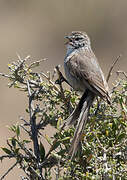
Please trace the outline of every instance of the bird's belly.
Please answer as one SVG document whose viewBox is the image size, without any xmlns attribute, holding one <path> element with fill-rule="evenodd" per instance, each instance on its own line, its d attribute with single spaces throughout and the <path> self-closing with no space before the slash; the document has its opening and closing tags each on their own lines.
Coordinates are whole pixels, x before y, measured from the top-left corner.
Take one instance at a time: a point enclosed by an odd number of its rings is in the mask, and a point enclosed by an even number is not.
<svg viewBox="0 0 127 180">
<path fill-rule="evenodd" d="M 74 90 L 82 92 L 85 92 L 86 87 L 85 86 L 82 80 L 78 78 L 77 78 L 70 73 L 68 68 L 66 64 L 64 64 L 65 74 L 67 79 L 69 83 L 72 87 Z"/>
</svg>

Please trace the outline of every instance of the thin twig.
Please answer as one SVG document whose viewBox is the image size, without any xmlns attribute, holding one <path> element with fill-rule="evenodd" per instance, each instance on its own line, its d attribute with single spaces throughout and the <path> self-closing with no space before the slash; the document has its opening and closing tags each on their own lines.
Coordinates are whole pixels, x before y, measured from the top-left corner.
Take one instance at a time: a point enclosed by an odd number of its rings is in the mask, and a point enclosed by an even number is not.
<svg viewBox="0 0 127 180">
<path fill-rule="evenodd" d="M 62 82 L 66 82 L 70 87 L 71 85 L 70 84 L 66 79 L 61 72 L 59 68 L 59 65 L 58 65 L 54 68 L 57 70 L 58 76 L 59 77 L 58 80 L 55 81 L 58 81 L 58 84 L 62 84 Z"/>
<path fill-rule="evenodd" d="M 26 125 L 22 124 L 20 126 L 31 138 L 31 132 L 27 130 L 24 126 Z"/>
<path fill-rule="evenodd" d="M 50 78 L 49 80 L 49 77 L 45 74 L 43 72 L 39 73 L 50 82 L 53 86 L 56 91 L 59 92 L 60 90 Z"/>
<path fill-rule="evenodd" d="M 0 158 L 1 162 L 4 158 L 10 158 L 8 159 L 13 158 L 14 158 L 14 155 L 10 154 L 12 155 L 4 155 L 0 156 Z"/>
<path fill-rule="evenodd" d="M 16 53 L 16 54 L 18 58 L 21 62 L 23 61 L 23 63 L 28 60 L 30 59 L 30 55 L 27 56 L 23 59 L 25 60 L 22 60 L 22 59 L 18 53 Z"/>
<path fill-rule="evenodd" d="M 8 173 L 18 164 L 18 161 L 10 167 L 6 172 L 0 179 L 1 180 L 3 180 Z"/>
<path fill-rule="evenodd" d="M 36 160 L 36 157 L 33 152 L 28 149 L 21 143 L 20 143 L 17 141 L 18 144 L 21 149 L 24 150 L 24 151 L 26 154 L 27 155 L 32 159 Z"/>
<path fill-rule="evenodd" d="M 127 79 L 127 75 L 126 72 L 122 71 L 118 71 L 116 72 L 119 76 L 119 74 L 123 74 Z"/>
<path fill-rule="evenodd" d="M 66 100 L 64 95 L 64 91 L 62 86 L 62 82 L 64 82 L 64 81 L 68 83 L 67 81 L 62 74 L 59 69 L 59 68 L 58 64 L 55 68 L 56 68 L 58 75 L 58 80 L 56 80 L 56 83 L 59 84 L 60 88 L 61 95 L 64 100 Z"/>
<path fill-rule="evenodd" d="M 109 70 L 109 72 L 106 79 L 108 83 L 110 76 L 111 78 L 112 72 L 112 71 L 114 67 L 118 61 L 121 57 L 123 55 L 120 54 L 115 60 L 111 66 Z"/>
<path fill-rule="evenodd" d="M 28 68 L 27 71 L 33 67 L 31 66 L 35 66 L 38 65 L 43 61 L 47 60 L 47 58 L 46 58 L 39 60 L 31 63 Z"/>
<path fill-rule="evenodd" d="M 94 136 L 95 136 L 99 146 L 104 152 L 105 150 L 98 137 L 96 133 L 92 132 Z"/>
<path fill-rule="evenodd" d="M 120 80 L 120 81 L 116 83 L 117 84 L 113 86 L 111 93 L 113 93 L 115 90 L 116 89 L 121 85 L 122 80 Z"/>
<path fill-rule="evenodd" d="M 30 126 L 30 125 L 24 118 L 20 116 L 20 121 L 21 119 L 24 123 L 24 126 Z"/>
<path fill-rule="evenodd" d="M 11 78 L 12 80 L 12 76 L 4 74 L 5 73 L 0 73 L 0 77 L 1 76 L 8 78 Z M 14 78 L 13 78 L 14 80 L 16 79 Z"/>
</svg>

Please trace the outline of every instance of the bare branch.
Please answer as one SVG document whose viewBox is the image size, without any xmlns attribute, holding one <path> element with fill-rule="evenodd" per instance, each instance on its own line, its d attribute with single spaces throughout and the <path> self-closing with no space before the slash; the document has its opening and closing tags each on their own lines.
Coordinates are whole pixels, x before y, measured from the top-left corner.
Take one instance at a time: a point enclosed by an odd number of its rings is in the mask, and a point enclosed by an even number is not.
<svg viewBox="0 0 127 180">
<path fill-rule="evenodd" d="M 111 78 L 112 72 L 112 71 L 114 67 L 118 61 L 121 57 L 123 55 L 120 54 L 115 60 L 111 66 L 110 68 L 106 79 L 108 83 L 110 76 Z"/>
<path fill-rule="evenodd" d="M 12 78 L 12 76 L 4 74 L 5 73 L 0 73 L 0 77 L 1 76 L 8 78 Z"/>
<path fill-rule="evenodd" d="M 127 77 L 127 76 L 126 72 L 122 71 L 118 71 L 116 72 L 119 76 L 119 74 L 123 74 L 125 77 L 126 79 Z"/>
<path fill-rule="evenodd" d="M 49 77 L 45 74 L 43 72 L 39 73 L 50 82 L 53 86 L 56 91 L 59 92 L 60 90 L 50 78 L 49 80 Z"/>
<path fill-rule="evenodd" d="M 42 62 L 48 60 L 45 58 L 40 60 L 39 60 L 31 63 L 28 68 L 27 70 L 31 69 L 33 66 L 37 66 Z"/>
</svg>

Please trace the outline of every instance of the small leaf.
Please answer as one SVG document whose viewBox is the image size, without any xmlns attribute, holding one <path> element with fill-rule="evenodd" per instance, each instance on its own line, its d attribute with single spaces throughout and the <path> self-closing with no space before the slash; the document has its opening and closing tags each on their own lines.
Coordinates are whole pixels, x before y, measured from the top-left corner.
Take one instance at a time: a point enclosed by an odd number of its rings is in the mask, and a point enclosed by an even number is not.
<svg viewBox="0 0 127 180">
<path fill-rule="evenodd" d="M 87 162 L 88 162 L 92 159 L 93 155 L 91 153 L 87 158 Z"/>
<path fill-rule="evenodd" d="M 121 133 L 117 138 L 117 142 L 118 140 L 119 142 L 124 138 L 126 134 L 125 133 Z"/>
<path fill-rule="evenodd" d="M 18 138 L 20 134 L 20 129 L 18 124 L 16 128 L 16 134 Z"/>
<path fill-rule="evenodd" d="M 70 139 L 70 137 L 66 137 L 61 140 L 62 141 L 66 141 Z"/>
<path fill-rule="evenodd" d="M 8 67 L 11 67 L 11 64 L 8 64 Z"/>
<path fill-rule="evenodd" d="M 60 127 L 62 123 L 62 119 L 63 118 L 59 117 L 57 123 L 57 129 L 60 130 Z"/>
<path fill-rule="evenodd" d="M 23 140 L 23 143 L 30 143 L 32 141 L 28 140 L 24 139 L 26 140 Z"/>
<path fill-rule="evenodd" d="M 28 107 L 27 109 L 26 107 L 26 112 L 29 113 Z"/>
<path fill-rule="evenodd" d="M 11 138 L 11 142 L 14 148 L 15 146 L 16 148 L 16 139 L 15 138 Z"/>
<path fill-rule="evenodd" d="M 66 150 L 67 149 L 63 149 L 59 151 L 58 154 L 59 155 L 63 156 L 64 154 L 65 156 Z"/>
<path fill-rule="evenodd" d="M 53 150 L 54 150 L 60 145 L 60 141 L 56 141 L 56 139 L 53 143 L 52 147 L 50 148 Z"/>
<path fill-rule="evenodd" d="M 113 124 L 114 123 L 109 123 L 108 126 L 112 128 Z"/>
<path fill-rule="evenodd" d="M 34 68 L 39 66 L 39 62 L 36 62 L 32 64 L 31 67 L 32 68 Z"/>
<path fill-rule="evenodd" d="M 39 147 L 41 160 L 43 161 L 45 156 L 45 150 L 43 145 L 40 141 L 40 146 Z"/>
<path fill-rule="evenodd" d="M 15 148 L 15 153 L 18 154 L 18 153 L 20 149 L 21 148 L 17 148 L 16 150 Z"/>
<path fill-rule="evenodd" d="M 121 114 L 124 120 L 126 120 L 127 118 L 126 113 L 127 115 L 127 113 L 124 112 L 126 111 L 122 111 Z"/>
<path fill-rule="evenodd" d="M 109 131 L 107 130 L 105 132 L 107 137 L 109 135 Z"/>
<path fill-rule="evenodd" d="M 0 148 L 7 154 L 11 154 L 12 153 L 9 149 L 5 148 Z"/>
<path fill-rule="evenodd" d="M 16 126 L 15 125 L 11 125 L 13 126 L 9 127 L 10 130 L 14 132 L 16 132 Z"/>
<path fill-rule="evenodd" d="M 52 145 L 51 140 L 48 135 L 45 134 L 45 137 L 47 141 L 50 145 Z"/>
<path fill-rule="evenodd" d="M 86 172 L 86 177 L 89 177 L 89 172 Z"/>
</svg>

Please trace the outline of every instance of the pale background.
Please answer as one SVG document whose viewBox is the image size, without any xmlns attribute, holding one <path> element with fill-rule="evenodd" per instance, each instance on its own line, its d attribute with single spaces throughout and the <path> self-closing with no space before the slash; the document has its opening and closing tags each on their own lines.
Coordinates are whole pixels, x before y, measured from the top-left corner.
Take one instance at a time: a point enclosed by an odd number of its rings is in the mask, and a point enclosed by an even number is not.
<svg viewBox="0 0 127 180">
<path fill-rule="evenodd" d="M 50 70 L 52 72 L 55 65 L 59 64 L 63 65 L 63 61 L 65 54 L 64 37 L 69 31 L 78 30 L 86 31 L 91 38 L 93 49 L 98 59 L 105 74 L 106 75 L 110 66 L 113 61 L 119 54 L 124 54 L 113 71 L 120 70 L 126 71 L 127 61 L 126 63 L 127 53 L 127 1 L 123 0 L 117 1 L 119 0 L 0 0 L 0 72 L 7 72 L 7 64 L 17 59 L 16 54 L 17 53 L 24 57 L 30 54 L 33 60 L 38 60 L 45 57 L 49 60 L 40 68 L 45 71 Z M 11 135 L 6 126 L 19 121 L 19 115 L 25 116 L 25 112 L 24 108 L 27 104 L 27 100 L 25 95 L 17 90 L 8 88 L 6 79 L 0 77 L 0 134 L 1 138 L 0 142 L 0 146 L 4 146 L 6 143 L 6 139 Z M 4 179 L 9 180 L 15 180 L 20 179 L 19 175 L 23 173 L 16 168 Z M 0 164 L 0 177 L 7 168 L 12 164 L 12 160 L 9 160 Z M 110 81 L 110 86 L 111 88 L 112 81 Z M 113 76 L 115 79 L 115 72 Z M 2 154 L 1 150 L 0 154 Z"/>
</svg>

